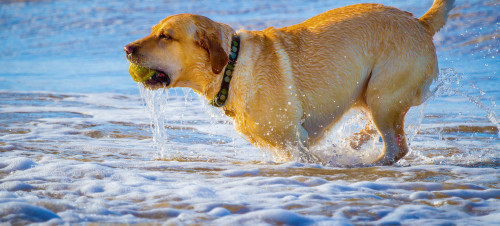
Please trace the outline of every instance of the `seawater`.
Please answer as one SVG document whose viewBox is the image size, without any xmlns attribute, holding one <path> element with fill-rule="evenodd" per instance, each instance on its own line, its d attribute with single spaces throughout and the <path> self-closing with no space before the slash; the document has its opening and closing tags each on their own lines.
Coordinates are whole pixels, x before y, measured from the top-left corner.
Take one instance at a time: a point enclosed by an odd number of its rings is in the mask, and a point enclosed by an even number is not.
<svg viewBox="0 0 500 226">
<path fill-rule="evenodd" d="M 128 63 L 122 50 L 124 45 L 148 34 L 152 26 L 168 15 L 187 12 L 201 14 L 239 29 L 263 29 L 269 26 L 280 27 L 297 23 L 331 8 L 357 3 L 353 1 L 259 1 L 249 2 L 227 1 L 191 1 L 160 3 L 156 1 L 101 1 L 71 2 L 61 1 L 7 1 L 0 3 L 0 103 L 0 222 L 13 224 L 42 223 L 50 224 L 101 223 L 252 224 L 343 224 L 450 224 L 491 225 L 500 224 L 500 166 L 499 107 L 498 18 L 499 4 L 494 1 L 457 1 L 446 26 L 435 37 L 440 70 L 440 75 L 431 88 L 434 92 L 423 105 L 411 109 L 406 118 L 406 131 L 411 150 L 405 158 L 392 167 L 359 167 L 360 163 L 370 162 L 378 155 L 383 144 L 376 133 L 358 151 L 350 147 L 351 136 L 372 123 L 361 111 L 352 111 L 331 130 L 325 140 L 313 150 L 324 157 L 325 163 L 305 164 L 294 162 L 277 162 L 264 151 L 254 147 L 235 131 L 230 120 L 189 89 L 146 90 L 134 83 L 128 74 Z M 376 2 L 397 7 L 420 16 L 430 7 L 432 1 L 397 1 L 381 0 Z"/>
<path fill-rule="evenodd" d="M 168 91 L 166 87 L 157 92 L 146 89 L 143 84 L 138 84 L 142 99 L 144 104 L 147 108 L 149 113 L 150 123 L 153 138 L 153 142 L 161 158 L 165 158 L 165 154 L 169 153 L 167 148 L 168 137 L 166 132 L 167 128 L 167 119 L 168 115 L 166 110 L 168 102 Z"/>
</svg>

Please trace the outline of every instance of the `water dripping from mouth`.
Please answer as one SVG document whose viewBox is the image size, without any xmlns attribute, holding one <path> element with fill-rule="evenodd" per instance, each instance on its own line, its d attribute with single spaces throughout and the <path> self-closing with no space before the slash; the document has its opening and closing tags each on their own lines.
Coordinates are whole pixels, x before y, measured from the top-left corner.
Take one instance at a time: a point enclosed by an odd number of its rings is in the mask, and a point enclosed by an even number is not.
<svg viewBox="0 0 500 226">
<path fill-rule="evenodd" d="M 151 145 L 157 150 L 160 159 L 164 159 L 169 157 L 168 146 L 167 121 L 168 117 L 167 113 L 168 95 L 168 90 L 165 84 L 163 89 L 153 90 L 146 89 L 142 83 L 138 83 L 140 94 L 142 98 L 143 103 L 146 107 L 150 120 L 150 126 L 152 133 L 153 144 Z"/>
<path fill-rule="evenodd" d="M 181 116 L 180 120 L 181 130 L 183 129 L 183 124 L 185 111 L 187 104 L 188 106 L 188 102 L 189 90 L 185 90 L 189 88 L 182 88 L 182 90 L 184 97 L 184 108 L 182 109 Z"/>
</svg>

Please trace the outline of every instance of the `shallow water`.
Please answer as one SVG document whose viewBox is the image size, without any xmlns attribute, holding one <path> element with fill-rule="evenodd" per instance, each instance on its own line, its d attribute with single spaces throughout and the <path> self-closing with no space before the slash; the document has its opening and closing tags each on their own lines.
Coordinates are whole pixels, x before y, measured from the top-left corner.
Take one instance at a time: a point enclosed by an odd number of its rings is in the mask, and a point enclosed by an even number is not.
<svg viewBox="0 0 500 226">
<path fill-rule="evenodd" d="M 277 163 L 263 151 L 257 149 L 235 132 L 230 121 L 188 89 L 172 89 L 167 92 L 142 93 L 149 98 L 142 100 L 140 90 L 127 73 L 128 65 L 122 50 L 124 45 L 149 33 L 151 27 L 167 15 L 186 12 L 205 15 L 236 28 L 261 29 L 270 26 L 280 27 L 296 23 L 329 9 L 354 3 L 358 1 L 258 1 L 254 2 L 192 1 L 175 2 L 135 1 L 3 1 L 0 5 L 0 113 L 0 223 L 106 223 L 251 224 L 426 224 L 491 225 L 500 224 L 500 165 L 499 108 L 496 104 L 500 96 L 499 59 L 499 5 L 497 1 L 458 1 L 445 28 L 435 36 L 442 77 L 433 86 L 437 93 L 423 106 L 412 109 L 407 118 L 407 131 L 411 136 L 411 152 L 394 167 L 351 167 L 377 156 L 381 144 L 377 137 L 359 151 L 347 150 L 343 147 L 351 134 L 363 127 L 366 120 L 358 114 L 351 114 L 332 131 L 321 147 L 314 149 L 328 159 L 325 164 Z M 420 17 L 430 6 L 432 1 L 374 1 L 404 9 Z M 155 115 L 147 110 L 148 106 L 155 109 Z"/>
</svg>

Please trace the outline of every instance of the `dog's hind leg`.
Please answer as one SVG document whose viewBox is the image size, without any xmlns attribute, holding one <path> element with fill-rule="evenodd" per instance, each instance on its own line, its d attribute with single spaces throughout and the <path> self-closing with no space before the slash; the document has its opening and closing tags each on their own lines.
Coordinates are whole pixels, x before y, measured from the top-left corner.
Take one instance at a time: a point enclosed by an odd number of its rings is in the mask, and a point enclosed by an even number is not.
<svg viewBox="0 0 500 226">
<path fill-rule="evenodd" d="M 391 55 L 380 59 L 380 63 L 376 64 L 373 70 L 364 95 L 365 107 L 370 114 L 373 122 L 382 137 L 384 144 L 384 149 L 382 153 L 375 163 L 381 165 L 389 165 L 394 163 L 406 155 L 409 149 L 405 136 L 404 127 L 404 118 L 410 107 L 420 104 L 428 91 L 430 84 L 437 73 L 437 62 L 434 53 L 428 49 L 427 51 L 409 51 Z M 420 43 L 421 49 L 426 49 Z"/>
<path fill-rule="evenodd" d="M 407 154 L 409 148 L 406 141 L 404 129 L 404 117 L 409 109 L 415 101 L 415 94 L 413 91 L 418 89 L 411 86 L 415 84 L 409 82 L 399 81 L 399 84 L 393 84 L 385 85 L 388 77 L 394 79 L 403 77 L 402 73 L 400 74 L 394 73 L 390 76 L 386 76 L 384 81 L 384 76 L 372 77 L 367 88 L 365 97 L 366 107 L 371 116 L 372 120 L 381 136 L 384 143 L 384 148 L 381 154 L 375 162 L 378 165 L 390 165 L 396 162 Z M 415 76 L 410 74 L 408 77 Z M 386 75 L 391 73 L 383 73 Z"/>
<path fill-rule="evenodd" d="M 405 109 L 395 110 L 388 110 L 378 109 L 372 112 L 372 118 L 379 132 L 382 137 L 384 144 L 384 148 L 382 153 L 375 162 L 375 164 L 380 165 L 390 165 L 396 162 L 400 159 L 404 157 L 407 153 L 409 149 L 406 140 L 404 130 L 404 118 L 408 108 Z"/>
</svg>

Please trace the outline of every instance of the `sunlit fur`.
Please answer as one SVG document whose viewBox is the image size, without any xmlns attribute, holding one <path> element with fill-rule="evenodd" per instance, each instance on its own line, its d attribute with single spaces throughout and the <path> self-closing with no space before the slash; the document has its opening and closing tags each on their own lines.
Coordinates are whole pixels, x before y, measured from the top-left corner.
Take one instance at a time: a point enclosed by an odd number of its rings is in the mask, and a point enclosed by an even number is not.
<svg viewBox="0 0 500 226">
<path fill-rule="evenodd" d="M 237 31 L 241 41 L 240 52 L 230 85 L 229 97 L 224 108 L 227 115 L 231 117 L 237 130 L 243 134 L 255 145 L 273 150 L 275 156 L 282 160 L 318 161 L 308 151 L 308 147 L 317 143 L 323 136 L 350 108 L 359 107 L 369 113 L 384 142 L 384 149 L 376 164 L 391 164 L 403 157 L 408 150 L 404 133 L 404 116 L 410 107 L 421 104 L 431 83 L 438 73 L 437 58 L 432 40 L 433 36 L 445 23 L 447 14 L 454 1 L 436 0 L 432 8 L 419 20 L 410 13 L 378 4 L 359 4 L 331 10 L 296 25 L 282 28 L 268 28 L 262 31 Z M 226 55 L 229 53 L 231 38 L 234 30 L 228 26 L 197 15 L 181 14 L 168 17 L 155 26 L 151 35 L 132 43 L 139 48 L 128 59 L 142 66 L 167 72 L 173 81 L 169 87 L 189 87 L 209 100 L 213 99 L 220 87 L 223 74 L 213 68 L 225 60 L 214 60 L 212 51 L 199 41 L 204 37 L 220 44 Z M 161 40 L 159 36 L 164 31 L 172 36 L 173 40 Z"/>
</svg>

